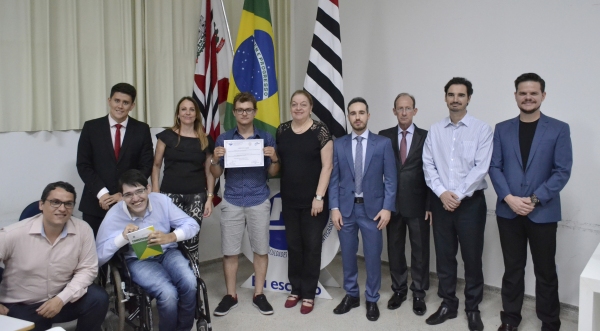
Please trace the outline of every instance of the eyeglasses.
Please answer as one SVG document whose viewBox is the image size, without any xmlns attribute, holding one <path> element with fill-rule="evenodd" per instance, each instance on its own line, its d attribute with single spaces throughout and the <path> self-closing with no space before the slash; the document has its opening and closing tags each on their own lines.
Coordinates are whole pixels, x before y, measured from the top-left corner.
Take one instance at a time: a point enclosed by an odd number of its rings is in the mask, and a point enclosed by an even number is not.
<svg viewBox="0 0 600 331">
<path fill-rule="evenodd" d="M 65 202 L 58 200 L 47 200 L 52 208 L 58 209 L 62 204 L 67 209 L 73 209 L 75 205 L 75 202 L 71 201 L 67 201 Z"/>
<path fill-rule="evenodd" d="M 141 188 L 132 192 L 125 193 L 122 195 L 123 199 L 128 200 L 130 200 L 134 195 L 139 196 L 143 195 L 146 190 L 146 188 Z"/>
<path fill-rule="evenodd" d="M 233 110 L 235 111 L 235 113 L 239 115 L 244 114 L 242 113 L 251 114 L 255 112 L 255 109 L 251 108 L 246 109 L 238 108 Z"/>
<path fill-rule="evenodd" d="M 396 112 L 407 113 L 407 114 L 413 112 L 414 110 L 413 108 L 407 107 L 405 108 L 395 108 L 395 110 Z"/>
</svg>

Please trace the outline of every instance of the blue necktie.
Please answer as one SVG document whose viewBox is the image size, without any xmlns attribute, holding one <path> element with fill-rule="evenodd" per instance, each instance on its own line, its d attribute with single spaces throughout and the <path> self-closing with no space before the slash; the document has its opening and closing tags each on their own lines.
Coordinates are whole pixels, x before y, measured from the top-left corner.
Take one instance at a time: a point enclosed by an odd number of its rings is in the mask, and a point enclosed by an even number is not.
<svg viewBox="0 0 600 331">
<path fill-rule="evenodd" d="M 358 135 L 355 139 L 357 140 L 355 155 L 354 163 L 355 177 L 355 194 L 361 194 L 362 192 L 363 167 L 362 156 L 363 154 L 362 141 L 364 138 Z"/>
</svg>

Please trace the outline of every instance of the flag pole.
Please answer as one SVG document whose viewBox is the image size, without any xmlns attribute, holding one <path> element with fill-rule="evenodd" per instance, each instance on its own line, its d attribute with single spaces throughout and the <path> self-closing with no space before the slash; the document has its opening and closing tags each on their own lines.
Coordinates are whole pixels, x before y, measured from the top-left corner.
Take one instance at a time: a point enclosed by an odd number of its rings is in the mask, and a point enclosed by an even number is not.
<svg viewBox="0 0 600 331">
<path fill-rule="evenodd" d="M 228 40 L 230 45 L 231 51 L 232 49 L 232 54 L 234 54 L 234 51 L 232 43 L 230 30 L 228 22 L 227 15 L 225 9 L 224 4 L 222 0 L 218 0 L 221 2 L 221 5 L 223 13 L 225 20 L 228 36 Z"/>
</svg>

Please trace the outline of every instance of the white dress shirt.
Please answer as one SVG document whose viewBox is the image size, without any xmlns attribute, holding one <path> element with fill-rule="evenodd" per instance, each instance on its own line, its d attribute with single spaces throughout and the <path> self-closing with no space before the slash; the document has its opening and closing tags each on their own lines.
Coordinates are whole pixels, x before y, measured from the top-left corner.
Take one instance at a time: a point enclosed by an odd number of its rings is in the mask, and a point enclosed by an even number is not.
<svg viewBox="0 0 600 331">
<path fill-rule="evenodd" d="M 368 139 L 369 131 L 370 130 L 366 130 L 360 135 L 363 139 L 361 143 L 363 152 L 362 155 L 362 162 L 363 168 L 362 166 L 363 172 L 363 174 L 365 169 L 366 149 Z M 355 139 L 358 135 L 353 131 L 351 134 L 352 140 L 352 158 L 354 161 L 356 152 L 357 140 Z M 355 197 L 363 197 L 363 191 L 359 194 L 355 193 Z"/>
<path fill-rule="evenodd" d="M 410 123 L 412 124 L 407 128 L 406 140 L 407 148 L 407 156 L 408 156 L 414 135 L 414 132 L 415 128 L 414 123 Z M 401 146 L 402 134 L 403 130 L 401 129 L 399 125 L 398 126 L 398 144 L 399 148 Z"/>
<path fill-rule="evenodd" d="M 116 124 L 118 124 L 109 114 L 108 118 L 110 127 L 112 144 L 112 145 L 114 149 L 115 143 L 116 129 Z M 120 123 L 122 125 L 120 129 L 120 146 L 122 146 L 123 140 L 125 135 L 126 129 L 128 122 L 129 117 L 127 117 L 124 121 Z M 99 200 L 104 194 L 109 193 L 108 189 L 104 187 L 98 192 L 97 197 Z"/>
</svg>

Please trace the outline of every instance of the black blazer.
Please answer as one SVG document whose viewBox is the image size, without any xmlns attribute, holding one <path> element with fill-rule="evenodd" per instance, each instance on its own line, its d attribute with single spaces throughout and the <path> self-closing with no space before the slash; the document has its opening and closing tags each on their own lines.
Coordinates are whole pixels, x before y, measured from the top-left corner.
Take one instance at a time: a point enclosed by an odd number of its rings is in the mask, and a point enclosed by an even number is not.
<svg viewBox="0 0 600 331">
<path fill-rule="evenodd" d="M 396 213 L 404 217 L 414 218 L 419 217 L 424 218 L 425 212 L 429 207 L 429 189 L 426 184 L 423 169 L 423 163 L 422 159 L 423 147 L 427 134 L 427 130 L 420 129 L 415 124 L 415 128 L 410 148 L 404 166 L 401 162 L 399 154 L 398 131 L 398 124 L 394 127 L 380 131 L 379 135 L 387 137 L 391 139 L 393 149 L 395 154 L 398 174 L 398 188 L 396 198 Z"/>
<path fill-rule="evenodd" d="M 118 180 L 123 173 L 130 169 L 139 169 L 147 178 L 151 174 L 153 163 L 153 146 L 149 126 L 144 123 L 129 117 L 118 160 L 116 160 L 111 135 L 108 115 L 103 117 L 85 122 L 79 139 L 76 164 L 78 173 L 84 183 L 84 188 L 79 207 L 81 212 L 99 217 L 104 217 L 106 213 L 99 205 L 97 194 L 105 186 L 111 195 L 119 192 L 118 185 Z"/>
</svg>

